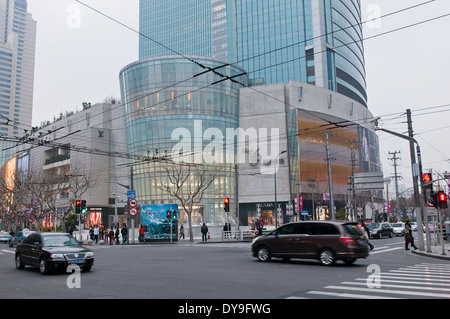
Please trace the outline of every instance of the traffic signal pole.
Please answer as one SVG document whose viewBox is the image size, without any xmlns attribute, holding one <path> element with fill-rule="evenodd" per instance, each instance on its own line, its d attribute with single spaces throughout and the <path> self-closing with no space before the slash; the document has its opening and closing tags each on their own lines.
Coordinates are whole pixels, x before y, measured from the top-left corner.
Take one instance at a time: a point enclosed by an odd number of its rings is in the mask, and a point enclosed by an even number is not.
<svg viewBox="0 0 450 319">
<path fill-rule="evenodd" d="M 431 242 L 429 238 L 428 220 L 427 215 L 424 209 L 424 202 L 426 201 L 424 184 L 421 180 L 421 189 L 423 200 L 420 199 L 418 192 L 418 188 L 414 190 L 416 201 L 416 203 L 420 203 L 421 213 L 417 214 L 418 234 L 419 234 L 418 239 L 419 250 L 424 251 L 424 244 L 422 222 L 423 222 L 422 217 L 423 215 L 424 219 L 427 236 L 427 252 L 431 252 Z M 405 136 L 399 133 L 395 132 L 385 129 L 376 127 L 375 130 L 379 130 L 410 141 L 410 146 L 416 145 L 417 160 L 419 172 L 419 176 L 422 176 L 423 172 L 422 167 L 422 163 L 420 147 L 417 141 L 413 137 L 409 136 Z M 415 161 L 413 165 L 413 181 L 416 177 L 414 172 L 415 166 Z M 412 153 L 415 152 L 413 148 Z M 411 132 L 412 134 L 412 127 Z"/>
</svg>

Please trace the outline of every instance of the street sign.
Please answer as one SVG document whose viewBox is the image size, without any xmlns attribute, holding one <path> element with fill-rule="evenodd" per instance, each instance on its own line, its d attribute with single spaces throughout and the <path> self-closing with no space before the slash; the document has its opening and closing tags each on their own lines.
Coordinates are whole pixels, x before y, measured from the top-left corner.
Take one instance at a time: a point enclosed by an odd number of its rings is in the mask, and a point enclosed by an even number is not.
<svg viewBox="0 0 450 319">
<path fill-rule="evenodd" d="M 363 191 L 374 190 L 383 190 L 384 188 L 384 182 L 383 173 L 381 172 L 372 172 L 368 173 L 358 173 L 354 175 L 354 189 L 357 190 Z"/>
<path fill-rule="evenodd" d="M 30 223 L 34 223 L 35 219 L 36 218 L 32 215 L 31 214 L 28 218 L 28 220 Z"/>
<path fill-rule="evenodd" d="M 128 205 L 132 208 L 135 208 L 136 207 L 138 203 L 136 199 L 132 198 L 134 199 L 130 199 L 128 203 L 130 204 Z"/>
<path fill-rule="evenodd" d="M 133 207 L 134 208 L 130 208 L 129 213 L 131 216 L 135 216 L 137 213 L 138 212 L 137 208 Z"/>
<path fill-rule="evenodd" d="M 127 196 L 128 200 L 133 199 L 137 198 L 136 197 L 136 191 L 134 190 L 128 190 L 127 192 Z"/>
</svg>

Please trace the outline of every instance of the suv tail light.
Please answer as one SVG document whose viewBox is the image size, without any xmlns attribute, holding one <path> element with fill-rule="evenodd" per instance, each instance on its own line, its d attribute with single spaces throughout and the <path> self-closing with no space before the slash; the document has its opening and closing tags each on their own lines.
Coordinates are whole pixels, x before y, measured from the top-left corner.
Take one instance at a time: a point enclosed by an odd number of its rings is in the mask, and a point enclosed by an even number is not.
<svg viewBox="0 0 450 319">
<path fill-rule="evenodd" d="M 345 243 L 355 243 L 355 240 L 353 238 L 349 237 L 341 237 L 340 239 Z"/>
</svg>

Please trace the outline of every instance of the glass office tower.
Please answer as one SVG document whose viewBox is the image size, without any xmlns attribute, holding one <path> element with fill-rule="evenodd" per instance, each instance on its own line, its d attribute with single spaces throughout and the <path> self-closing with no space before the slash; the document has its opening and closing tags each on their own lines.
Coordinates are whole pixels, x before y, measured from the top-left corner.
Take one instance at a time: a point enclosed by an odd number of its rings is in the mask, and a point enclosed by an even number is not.
<svg viewBox="0 0 450 319">
<path fill-rule="evenodd" d="M 30 129 L 32 122 L 32 111 L 34 76 L 35 52 L 36 30 L 36 22 L 32 19 L 31 14 L 27 12 L 27 0 L 0 0 L 0 112 L 2 120 L 0 120 L 0 136 L 16 137 L 20 137 L 24 135 L 24 129 Z M 10 158 L 10 154 L 13 150 L 9 149 L 0 153 L 0 167 L 4 165 Z M 1 149 L 5 149 L 14 145 L 13 143 L 1 142 Z"/>
<path fill-rule="evenodd" d="M 245 69 L 249 74 L 249 85 L 284 83 L 294 80 L 308 83 L 340 93 L 366 106 L 367 102 L 364 59 L 364 51 L 362 41 L 361 6 L 359 0 L 187 0 L 169 0 L 162 2 L 147 0 L 140 0 L 140 31 L 144 36 L 140 36 L 140 59 L 169 54 L 189 54 L 213 57 L 235 63 Z"/>
<path fill-rule="evenodd" d="M 310 0 L 296 1 L 274 0 L 248 0 L 244 1 L 236 0 L 235 4 L 237 55 L 236 60 L 238 64 L 248 71 L 250 84 L 264 84 L 287 83 L 291 80 L 308 83 L 340 93 L 355 100 L 363 105 L 367 106 L 365 74 L 362 39 L 361 14 L 360 4 L 358 0 Z"/>
</svg>

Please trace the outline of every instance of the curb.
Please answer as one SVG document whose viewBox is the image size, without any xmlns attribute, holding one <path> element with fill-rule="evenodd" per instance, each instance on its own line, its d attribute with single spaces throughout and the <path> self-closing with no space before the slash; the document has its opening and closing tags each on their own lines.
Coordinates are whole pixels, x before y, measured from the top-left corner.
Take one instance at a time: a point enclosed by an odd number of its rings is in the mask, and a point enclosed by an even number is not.
<svg viewBox="0 0 450 319">
<path fill-rule="evenodd" d="M 435 253 L 431 253 L 420 251 L 411 251 L 411 253 L 427 257 L 429 257 L 437 259 L 446 260 L 450 260 L 450 255 L 444 255 Z"/>
</svg>

